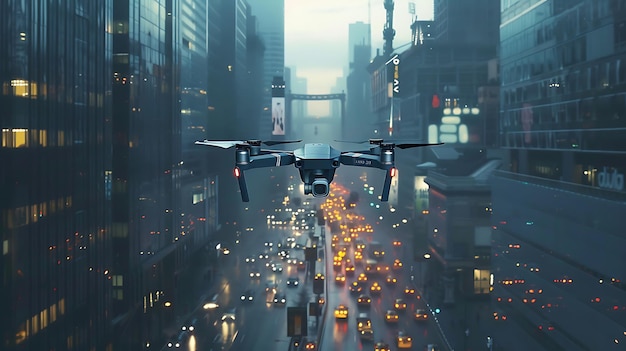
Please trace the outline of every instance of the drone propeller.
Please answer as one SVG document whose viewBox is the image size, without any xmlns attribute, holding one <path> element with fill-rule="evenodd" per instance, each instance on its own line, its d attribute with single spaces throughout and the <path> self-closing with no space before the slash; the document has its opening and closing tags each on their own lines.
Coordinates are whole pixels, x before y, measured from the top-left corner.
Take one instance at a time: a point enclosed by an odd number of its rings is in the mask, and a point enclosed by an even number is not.
<svg viewBox="0 0 626 351">
<path fill-rule="evenodd" d="M 226 149 L 230 148 L 234 146 L 259 146 L 263 144 L 270 146 L 279 144 L 288 143 L 296 143 L 302 140 L 272 140 L 268 141 L 254 140 L 240 141 L 242 140 L 235 140 L 227 141 L 229 140 L 219 141 L 213 141 L 204 139 L 204 141 L 196 141 L 195 144 L 200 145 L 204 145 L 218 147 Z"/>
<path fill-rule="evenodd" d="M 340 142 L 355 143 L 359 144 L 368 143 L 374 145 L 381 145 L 394 146 L 403 149 L 417 147 L 432 146 L 441 145 L 444 143 L 418 143 L 414 141 L 408 140 L 391 140 L 387 141 L 380 138 L 373 138 L 366 140 L 352 141 L 334 140 Z"/>
<path fill-rule="evenodd" d="M 445 143 L 397 143 L 399 144 L 395 144 L 395 146 L 401 149 L 405 149 L 409 148 L 420 147 L 431 146 L 442 145 Z"/>
<path fill-rule="evenodd" d="M 301 140 L 272 140 L 268 141 L 263 141 L 262 143 L 268 146 L 271 146 L 279 144 L 292 143 L 297 143 L 303 141 Z"/>
</svg>

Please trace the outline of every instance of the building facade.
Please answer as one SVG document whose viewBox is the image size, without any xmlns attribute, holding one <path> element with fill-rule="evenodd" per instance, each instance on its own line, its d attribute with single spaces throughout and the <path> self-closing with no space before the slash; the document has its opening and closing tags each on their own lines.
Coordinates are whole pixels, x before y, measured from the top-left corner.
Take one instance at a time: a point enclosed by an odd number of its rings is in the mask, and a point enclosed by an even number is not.
<svg viewBox="0 0 626 351">
<path fill-rule="evenodd" d="M 539 340 L 550 350 L 560 349 L 575 350 L 597 349 L 616 350 L 623 348 L 626 311 L 623 303 L 626 299 L 626 263 L 623 252 L 626 240 L 619 218 L 626 210 L 626 195 L 623 184 L 626 144 L 623 137 L 626 125 L 626 71 L 621 63 L 626 57 L 625 42 L 626 6 L 621 2 L 602 0 L 503 2 L 501 30 L 501 146 L 510 152 L 511 162 L 506 171 L 497 172 L 493 178 L 494 238 L 494 303 L 515 317 L 512 321 L 528 327 L 528 335 Z M 538 327 L 552 325 L 546 332 L 536 333 Z"/>
<path fill-rule="evenodd" d="M 256 137 L 263 140 L 270 140 L 272 135 L 271 96 L 271 88 L 273 77 L 277 76 L 284 77 L 284 47 L 285 43 L 284 36 L 284 0 L 249 0 L 252 14 L 257 18 L 258 24 L 258 33 L 262 40 L 265 49 L 264 54 L 263 77 L 263 104 L 260 112 L 259 125 L 259 135 Z"/>
<path fill-rule="evenodd" d="M 112 303 L 112 280 L 114 276 L 113 241 L 111 216 L 112 190 L 112 137 L 111 83 L 112 35 L 112 1 L 87 2 L 5 1 L 0 4 L 2 19 L 0 23 L 0 80 L 2 84 L 0 126 L 2 130 L 0 181 L 0 238 L 2 245 L 0 288 L 3 297 L 0 301 L 0 350 L 105 350 L 111 347 L 111 316 L 115 309 Z"/>
</svg>

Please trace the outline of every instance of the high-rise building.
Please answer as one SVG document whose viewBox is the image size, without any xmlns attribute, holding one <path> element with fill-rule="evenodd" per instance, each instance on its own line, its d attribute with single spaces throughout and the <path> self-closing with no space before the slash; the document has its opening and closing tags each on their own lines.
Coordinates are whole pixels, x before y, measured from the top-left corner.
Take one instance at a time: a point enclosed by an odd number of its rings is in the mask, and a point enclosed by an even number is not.
<svg viewBox="0 0 626 351">
<path fill-rule="evenodd" d="M 41 1 L 5 1 L 0 3 L 2 18 L 0 22 L 0 81 L 2 85 L 0 124 L 2 130 L 0 149 L 0 241 L 2 245 L 0 287 L 0 349 L 7 350 L 102 350 L 111 346 L 112 282 L 120 283 L 115 274 L 112 247 L 111 205 L 112 197 L 111 131 L 112 125 L 111 97 L 112 21 L 112 1 L 84 2 L 53 2 Z"/>
<path fill-rule="evenodd" d="M 290 84 L 288 84 L 287 89 L 289 93 L 298 94 L 307 94 L 307 78 L 297 76 L 297 67 L 291 67 L 291 77 Z M 293 100 L 291 109 L 292 121 L 292 125 L 295 120 L 308 117 L 307 101 L 301 100 Z"/>
<path fill-rule="evenodd" d="M 626 259 L 624 253 L 626 239 L 621 218 L 626 211 L 626 194 L 623 181 L 626 170 L 626 68 L 622 63 L 626 58 L 626 7 L 623 2 L 604 0 L 579 0 L 573 1 L 502 2 L 501 45 L 501 114 L 500 119 L 501 147 L 510 152 L 510 168 L 495 174 L 492 186 L 494 226 L 494 278 L 493 303 L 515 315 L 515 323 L 528 327 L 529 334 L 520 336 L 540 339 L 547 349 L 587 350 L 592 349 L 616 350 L 623 348 L 626 319 Z"/>
<path fill-rule="evenodd" d="M 349 59 L 348 62 L 351 66 L 355 59 L 354 50 L 356 46 L 370 46 L 370 52 L 367 56 L 371 57 L 371 26 L 369 23 L 365 23 L 361 21 L 357 21 L 357 22 L 349 24 L 348 41 L 348 54 Z"/>
<path fill-rule="evenodd" d="M 136 349 L 159 333 L 165 318 L 160 307 L 165 299 L 171 300 L 176 308 L 175 294 L 177 270 L 187 252 L 176 244 L 181 235 L 179 199 L 172 174 L 180 173 L 181 146 L 180 103 L 175 91 L 180 82 L 175 67 L 178 63 L 179 45 L 183 45 L 178 28 L 172 19 L 177 17 L 179 9 L 170 2 L 152 2 L 146 7 L 143 1 L 121 0 L 113 3 L 113 82 L 112 95 L 113 117 L 112 210 L 113 266 L 111 271 L 113 290 L 113 316 L 116 333 L 116 346 L 120 348 Z"/>
<path fill-rule="evenodd" d="M 359 22 L 349 24 L 348 42 L 349 50 L 349 69 L 345 77 L 346 83 L 346 108 L 345 121 L 341 121 L 343 137 L 354 137 L 359 136 L 365 138 L 374 136 L 374 118 L 372 113 L 371 96 L 371 81 L 367 68 L 371 59 L 371 24 Z"/>
<path fill-rule="evenodd" d="M 258 33 L 262 40 L 265 48 L 264 54 L 263 83 L 263 103 L 259 121 L 259 139 L 271 139 L 272 128 L 271 109 L 271 88 L 273 77 L 284 77 L 284 0 L 248 0 L 252 13 L 257 18 L 258 24 Z"/>
<path fill-rule="evenodd" d="M 434 28 L 435 39 L 457 45 L 468 46 L 481 46 L 485 45 L 489 46 L 498 41 L 498 31 L 493 29 L 498 27 L 500 21 L 500 17 L 493 0 L 474 0 L 470 1 L 462 0 L 434 0 Z"/>
</svg>

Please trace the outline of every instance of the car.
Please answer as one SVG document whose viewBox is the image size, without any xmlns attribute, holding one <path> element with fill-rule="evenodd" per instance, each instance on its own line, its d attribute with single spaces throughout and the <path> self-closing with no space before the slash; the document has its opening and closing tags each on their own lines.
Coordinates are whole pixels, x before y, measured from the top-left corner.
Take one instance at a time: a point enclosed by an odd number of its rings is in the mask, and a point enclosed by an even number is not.
<svg viewBox="0 0 626 351">
<path fill-rule="evenodd" d="M 304 350 L 309 351 L 313 351 L 317 350 L 317 342 L 314 340 L 309 340 L 307 339 L 302 341 L 304 346 Z"/>
<path fill-rule="evenodd" d="M 399 240 L 393 240 L 392 244 L 395 248 L 396 247 L 402 246 L 402 242 Z"/>
<path fill-rule="evenodd" d="M 436 344 L 428 344 L 426 348 L 426 351 L 439 351 L 442 349 Z"/>
<path fill-rule="evenodd" d="M 428 312 L 424 309 L 416 309 L 414 313 L 414 320 L 417 321 L 428 321 L 429 316 Z"/>
<path fill-rule="evenodd" d="M 296 264 L 297 266 L 297 270 L 300 271 L 304 271 L 306 269 L 306 265 L 304 261 L 302 260 L 298 260 L 297 264 Z"/>
<path fill-rule="evenodd" d="M 236 319 L 236 312 L 237 312 L 236 308 L 230 308 L 232 309 L 228 309 L 227 311 L 223 313 L 221 318 L 222 322 L 234 322 Z"/>
<path fill-rule="evenodd" d="M 299 277 L 289 277 L 286 283 L 288 287 L 295 287 L 299 286 Z"/>
<path fill-rule="evenodd" d="M 395 299 L 394 306 L 395 309 L 399 311 L 401 311 L 406 310 L 407 306 L 406 302 L 402 299 L 398 298 L 399 299 Z"/>
<path fill-rule="evenodd" d="M 393 263 L 393 269 L 396 270 L 397 270 L 403 267 L 403 263 L 399 260 L 401 259 L 395 259 Z"/>
<path fill-rule="evenodd" d="M 398 315 L 397 311 L 393 310 L 387 310 L 385 314 L 385 322 L 390 323 L 397 323 L 399 319 L 399 315 Z"/>
<path fill-rule="evenodd" d="M 341 304 L 337 306 L 334 311 L 334 315 L 337 320 L 346 320 L 347 322 L 349 311 L 348 307 L 342 304 Z"/>
<path fill-rule="evenodd" d="M 260 279 L 261 275 L 261 271 L 256 268 L 254 268 L 250 271 L 249 276 L 252 279 Z"/>
<path fill-rule="evenodd" d="M 188 330 L 181 330 L 173 340 L 172 340 L 167 343 L 167 347 L 170 348 L 182 348 L 189 337 L 190 335 Z"/>
<path fill-rule="evenodd" d="M 357 281 L 364 282 L 368 280 L 368 279 L 365 273 L 360 273 L 357 278 Z"/>
<path fill-rule="evenodd" d="M 537 326 L 538 330 L 542 332 L 551 332 L 555 330 L 555 327 L 553 323 L 549 321 L 544 320 L 544 321 L 539 322 Z"/>
<path fill-rule="evenodd" d="M 357 304 L 360 306 L 370 306 L 371 302 L 371 298 L 368 296 L 364 294 L 361 294 L 357 299 Z"/>
<path fill-rule="evenodd" d="M 363 289 L 363 285 L 362 283 L 358 281 L 355 281 L 351 283 L 349 288 L 350 292 L 356 294 L 356 293 L 360 293 Z"/>
<path fill-rule="evenodd" d="M 248 289 L 244 291 L 240 297 L 240 300 L 243 302 L 252 302 L 254 299 L 254 295 L 255 293 L 253 289 Z"/>
<path fill-rule="evenodd" d="M 369 328 L 366 328 L 359 331 L 359 337 L 361 340 L 372 341 L 374 340 L 374 334 L 373 329 Z"/>
<path fill-rule="evenodd" d="M 279 292 L 274 295 L 274 299 L 273 300 L 274 304 L 283 305 L 283 306 L 286 305 L 287 300 L 286 299 L 286 295 L 283 293 L 282 293 Z"/>
<path fill-rule="evenodd" d="M 389 274 L 386 278 L 386 283 L 389 285 L 395 285 L 397 282 L 397 278 L 394 277 L 390 275 Z"/>
<path fill-rule="evenodd" d="M 389 344 L 382 342 L 376 342 L 374 346 L 374 350 L 377 351 L 390 351 L 390 347 Z"/>
<path fill-rule="evenodd" d="M 371 329 L 372 327 L 372 323 L 370 318 L 367 313 L 359 313 L 359 314 L 356 319 L 357 332 L 358 331 L 359 332 L 366 329 Z"/>
<path fill-rule="evenodd" d="M 272 267 L 272 271 L 278 273 L 282 273 L 283 271 L 283 267 L 281 263 L 275 263 Z"/>
<path fill-rule="evenodd" d="M 346 278 L 344 274 L 340 273 L 338 273 L 335 277 L 335 282 L 340 285 L 346 284 L 345 283 Z"/>
<path fill-rule="evenodd" d="M 370 292 L 373 294 L 380 294 L 382 289 L 382 288 L 378 282 L 373 282 L 370 288 Z"/>
<path fill-rule="evenodd" d="M 415 289 L 411 287 L 407 286 L 406 286 L 404 290 L 405 295 L 414 295 L 415 293 Z"/>
<path fill-rule="evenodd" d="M 271 279 L 268 279 L 265 284 L 265 291 L 268 292 L 274 292 L 275 294 L 277 287 L 277 285 L 275 281 Z"/>
<path fill-rule="evenodd" d="M 396 337 L 396 344 L 399 350 L 400 349 L 411 348 L 412 346 L 412 337 L 408 336 L 405 331 L 398 331 Z"/>
<path fill-rule="evenodd" d="M 507 315 L 500 310 L 498 310 L 493 312 L 493 319 L 497 321 L 506 321 L 507 319 Z"/>
<path fill-rule="evenodd" d="M 198 320 L 197 318 L 193 318 L 190 320 L 184 325 L 181 328 L 182 331 L 186 331 L 193 332 L 198 322 Z"/>
<path fill-rule="evenodd" d="M 257 259 L 253 256 L 249 256 L 245 258 L 245 262 L 248 263 L 254 263 L 256 260 Z"/>
<path fill-rule="evenodd" d="M 345 267 L 345 274 L 348 275 L 354 275 L 355 271 L 355 269 L 354 265 L 350 264 Z"/>
</svg>

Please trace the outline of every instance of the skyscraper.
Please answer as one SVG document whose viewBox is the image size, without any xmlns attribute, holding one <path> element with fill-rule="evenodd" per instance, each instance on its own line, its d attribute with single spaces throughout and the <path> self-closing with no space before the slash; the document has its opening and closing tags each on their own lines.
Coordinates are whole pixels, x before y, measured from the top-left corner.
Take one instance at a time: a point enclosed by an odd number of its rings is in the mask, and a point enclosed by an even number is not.
<svg viewBox="0 0 626 351">
<path fill-rule="evenodd" d="M 494 251 L 494 303 L 500 297 L 513 302 L 498 304 L 516 316 L 517 324 L 537 330 L 547 321 L 555 328 L 554 333 L 541 333 L 544 345 L 556 345 L 569 350 L 600 349 L 619 349 L 624 339 L 626 282 L 625 237 L 621 218 L 626 211 L 626 195 L 623 181 L 626 170 L 626 143 L 624 137 L 626 126 L 626 69 L 621 63 L 626 57 L 623 16 L 626 12 L 624 5 L 608 0 L 577 0 L 527 3 L 503 1 L 501 31 L 501 146 L 510 152 L 510 168 L 497 172 L 492 187 L 495 232 Z"/>
<path fill-rule="evenodd" d="M 369 23 L 365 23 L 361 21 L 357 21 L 357 22 L 349 24 L 348 43 L 348 51 L 349 63 L 351 66 L 355 59 L 354 51 L 355 46 L 370 46 L 370 53 L 366 56 L 371 56 L 371 26 Z"/>
<path fill-rule="evenodd" d="M 3 48 L 0 52 L 0 80 L 2 84 L 0 125 L 2 129 L 0 149 L 0 193 L 0 239 L 2 246 L 0 288 L 3 297 L 0 301 L 0 347 L 4 350 L 77 350 L 104 349 L 111 337 L 111 280 L 113 276 L 111 209 L 112 193 L 111 141 L 112 115 L 110 107 L 112 42 L 112 1 L 81 2 L 16 1 L 0 2 L 0 40 Z"/>
<path fill-rule="evenodd" d="M 264 57 L 263 92 L 263 101 L 262 112 L 260 110 L 259 131 L 261 139 L 270 139 L 272 130 L 271 107 L 271 87 L 272 81 L 275 76 L 284 77 L 284 0 L 249 0 L 252 13 L 258 19 L 258 32 L 265 46 Z"/>
</svg>

